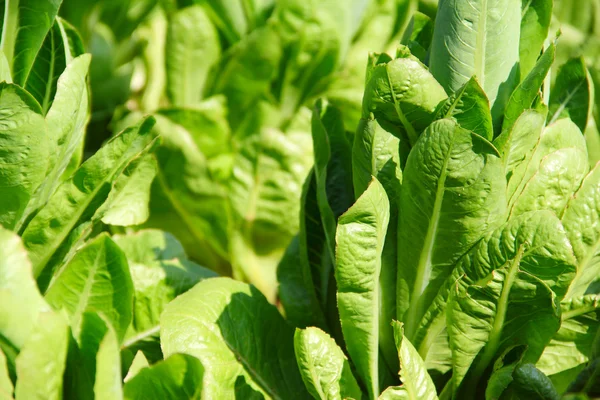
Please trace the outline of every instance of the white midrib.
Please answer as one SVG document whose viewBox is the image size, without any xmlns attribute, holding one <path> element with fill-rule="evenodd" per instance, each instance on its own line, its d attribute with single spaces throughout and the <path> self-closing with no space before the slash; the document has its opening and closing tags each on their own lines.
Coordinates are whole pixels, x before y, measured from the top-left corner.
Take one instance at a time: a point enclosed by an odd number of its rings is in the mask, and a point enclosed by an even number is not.
<svg viewBox="0 0 600 400">
<path fill-rule="evenodd" d="M 420 304 L 421 297 L 427 287 L 427 283 L 431 274 L 432 263 L 431 261 L 443 202 L 445 187 L 445 182 L 447 175 L 447 168 L 453 146 L 453 141 L 451 140 L 438 181 L 434 205 L 422 251 L 421 251 L 417 269 L 417 273 L 411 296 L 409 305 L 408 316 L 405 321 L 406 327 L 406 335 L 410 341 L 414 339 L 413 335 L 415 334 L 420 316 Z"/>
<path fill-rule="evenodd" d="M 480 16 L 481 16 L 478 26 L 475 54 L 475 68 L 474 75 L 476 75 L 480 82 L 481 86 L 485 91 L 485 67 L 486 49 L 487 27 L 488 0 L 482 0 Z"/>
</svg>

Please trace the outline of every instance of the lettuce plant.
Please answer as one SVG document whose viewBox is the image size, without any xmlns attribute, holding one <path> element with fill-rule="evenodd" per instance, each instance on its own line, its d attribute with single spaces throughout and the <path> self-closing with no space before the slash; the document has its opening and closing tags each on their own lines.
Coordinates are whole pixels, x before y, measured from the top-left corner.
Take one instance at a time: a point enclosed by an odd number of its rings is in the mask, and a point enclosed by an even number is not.
<svg viewBox="0 0 600 400">
<path fill-rule="evenodd" d="M 287 323 L 254 287 L 222 278 L 204 281 L 169 304 L 161 316 L 161 345 L 166 356 L 181 352 L 195 356 L 204 364 L 203 395 L 209 397 L 322 398 L 441 399 L 558 398 L 563 395 L 597 396 L 599 296 L 598 291 L 597 167 L 590 168 L 584 135 L 594 94 L 586 85 L 574 91 L 572 83 L 588 74 L 585 65 L 573 59 L 559 68 L 552 88 L 545 80 L 555 57 L 556 43 L 545 43 L 549 28 L 528 29 L 521 21 L 543 13 L 544 2 L 534 2 L 521 14 L 521 2 L 510 0 L 480 1 L 444 0 L 439 6 L 431 35 L 424 15 L 415 17 L 405 37 L 410 47 L 400 47 L 395 56 L 374 53 L 369 59 L 361 120 L 353 138 L 346 134 L 340 110 L 325 102 L 317 103 L 311 116 L 315 163 L 303 189 L 300 228 L 278 268 L 279 292 Z"/>
</svg>

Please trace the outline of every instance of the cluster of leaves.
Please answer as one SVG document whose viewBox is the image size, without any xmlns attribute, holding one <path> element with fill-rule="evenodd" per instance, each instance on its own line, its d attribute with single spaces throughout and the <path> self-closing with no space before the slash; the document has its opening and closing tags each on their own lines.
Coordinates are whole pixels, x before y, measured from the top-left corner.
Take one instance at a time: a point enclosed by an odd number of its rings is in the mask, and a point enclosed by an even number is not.
<svg viewBox="0 0 600 400">
<path fill-rule="evenodd" d="M 58 16 L 61 0 L 7 0 L 5 4 L 0 61 L 0 178 L 0 397 L 10 399 L 184 399 L 188 398 L 367 399 L 585 399 L 600 395 L 600 167 L 590 168 L 595 153 L 589 128 L 594 112 L 594 84 L 583 58 L 569 59 L 551 76 L 558 48 L 547 40 L 552 21 L 552 0 L 443 0 L 434 13 L 428 0 L 408 22 L 418 3 L 411 0 L 336 1 L 260 0 L 66 2 L 62 11 L 83 33 Z M 128 127 L 83 157 L 84 132 L 90 118 L 88 73 L 102 121 L 116 110 L 113 127 Z M 369 56 L 366 78 L 361 63 L 365 49 L 383 50 L 402 37 L 397 54 L 376 53 Z M 107 56 L 91 65 L 82 43 Z M 250 282 L 256 286 L 223 277 L 193 261 Z M 274 305 L 277 288 L 284 316 Z"/>
</svg>

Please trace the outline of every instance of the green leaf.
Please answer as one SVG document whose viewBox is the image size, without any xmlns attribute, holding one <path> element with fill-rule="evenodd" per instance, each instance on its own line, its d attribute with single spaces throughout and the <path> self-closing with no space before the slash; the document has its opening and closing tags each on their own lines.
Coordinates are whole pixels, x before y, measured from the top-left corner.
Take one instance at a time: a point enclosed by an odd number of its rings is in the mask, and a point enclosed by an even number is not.
<svg viewBox="0 0 600 400">
<path fill-rule="evenodd" d="M 214 272 L 198 265 L 188 259 L 182 246 L 170 233 L 154 230 L 144 230 L 126 235 L 118 235 L 113 238 L 115 242 L 122 250 L 127 258 L 134 289 L 133 312 L 133 320 L 124 347 L 132 346 L 138 341 L 157 334 L 159 330 L 159 324 L 160 316 L 167 304 L 181 294 L 190 289 L 201 280 L 217 276 Z"/>
<path fill-rule="evenodd" d="M 138 350 L 136 353 L 134 358 L 128 370 L 127 374 L 124 378 L 124 383 L 126 383 L 136 376 L 141 370 L 150 366 L 148 361 L 141 350 Z M 127 392 L 124 393 L 127 395 Z"/>
<path fill-rule="evenodd" d="M 556 48 L 553 42 L 546 50 L 519 85 L 516 87 L 509 100 L 506 107 L 502 129 L 503 132 L 512 129 L 515 123 L 525 110 L 532 108 L 532 104 L 538 95 L 541 87 L 554 61 Z"/>
<path fill-rule="evenodd" d="M 600 253 L 599 249 L 600 239 L 600 227 L 596 224 L 599 219 L 600 202 L 597 197 L 598 189 L 600 185 L 600 166 L 596 166 L 584 180 L 580 188 L 572 197 L 569 202 L 562 218 L 563 223 L 577 259 L 577 273 L 569 290 L 567 298 L 579 297 L 585 293 L 591 283 L 598 279 L 600 272 Z"/>
<path fill-rule="evenodd" d="M 393 320 L 392 324 L 400 361 L 400 370 L 399 374 L 402 385 L 397 387 L 390 387 L 383 392 L 379 399 L 383 400 L 404 399 L 438 400 L 436 389 L 428 373 L 424 362 L 417 351 L 413 346 L 408 339 L 404 337 L 403 327 L 401 323 Z"/>
<path fill-rule="evenodd" d="M 502 223 L 505 217 L 505 195 L 506 185 L 501 162 L 496 149 L 480 136 L 462 128 L 455 121 L 444 119 L 431 124 L 411 152 L 404 170 L 400 201 L 399 242 L 398 253 L 402 255 L 398 262 L 397 310 L 399 319 L 405 323 L 406 336 L 412 340 L 421 319 L 447 277 L 451 275 L 453 263 L 484 235 Z"/>
<path fill-rule="evenodd" d="M 65 370 L 67 353 L 70 335 L 69 327 L 65 317 L 61 314 L 48 310 L 40 313 L 33 330 L 25 342 L 16 360 L 16 372 L 18 377 L 15 389 L 15 398 L 20 399 L 59 400 L 63 398 L 63 374 Z"/>
<path fill-rule="evenodd" d="M 522 12 L 519 47 L 519 60 L 521 76 L 522 78 L 528 75 L 535 65 L 548 34 L 549 29 L 552 16 L 553 4 L 553 0 L 522 0 Z"/>
<path fill-rule="evenodd" d="M 55 22 L 46 37 L 39 52 L 36 57 L 32 66 L 31 72 L 28 76 L 23 86 L 29 93 L 33 95 L 41 106 L 44 114 L 48 112 L 54 98 L 56 91 L 58 79 L 66 67 L 67 63 L 67 54 L 64 46 L 69 46 L 66 39 L 62 34 L 60 26 Z"/>
<path fill-rule="evenodd" d="M 510 213 L 513 217 L 529 211 L 542 210 L 552 210 L 556 215 L 561 216 L 571 196 L 579 187 L 583 179 L 589 170 L 589 166 L 586 154 L 576 148 L 565 148 L 552 153 L 542 159 L 537 171 L 526 184 L 521 193 L 516 199 Z"/>
<path fill-rule="evenodd" d="M 294 338 L 294 345 L 296 357 L 302 378 L 309 392 L 315 399 L 328 400 L 352 398 L 360 399 L 363 395 L 353 374 L 349 363 L 343 352 L 331 337 L 318 328 L 311 327 L 303 330 L 297 329 Z"/>
<path fill-rule="evenodd" d="M 269 304 L 263 295 L 252 286 L 226 278 L 213 278 L 202 282 L 170 303 L 161 316 L 161 344 L 165 358 L 177 352 L 196 356 L 205 368 L 203 395 L 208 398 L 219 397 L 232 397 L 241 390 L 256 392 L 275 398 L 309 398 L 302 382 L 294 355 L 293 342 L 293 328 L 287 325 L 275 307 Z"/>
<path fill-rule="evenodd" d="M 123 399 L 123 395 L 121 369 L 119 341 L 117 334 L 108 320 L 104 318 L 101 318 L 105 325 L 105 333 L 100 342 L 96 356 L 96 370 L 94 385 L 94 399 L 101 400 L 119 400 Z"/>
<path fill-rule="evenodd" d="M 27 205 L 31 200 L 35 191 L 42 182 L 44 178 L 48 167 L 49 147 L 46 125 L 40 108 L 35 99 L 27 92 L 15 85 L 2 82 L 0 86 L 0 106 L 3 112 L 0 118 L 1 125 L 0 148 L 6 149 L 0 153 L 0 187 L 3 193 L 0 199 L 0 225 L 12 230 L 25 212 Z"/>
<path fill-rule="evenodd" d="M 600 295 L 586 295 L 585 296 L 575 297 L 563 302 L 562 307 L 562 320 L 560 329 L 553 337 L 536 365 L 541 371 L 550 377 L 556 387 L 561 393 L 567 390 L 568 386 L 572 383 L 578 374 L 585 368 L 586 364 L 592 360 L 594 343 L 597 338 L 600 327 Z"/>
<path fill-rule="evenodd" d="M 521 0 L 498 0 L 494 1 L 480 0 L 472 2 L 461 0 L 447 0 L 440 3 L 436 17 L 434 34 L 430 55 L 430 68 L 433 75 L 450 94 L 460 89 L 472 76 L 476 76 L 490 101 L 494 123 L 498 123 L 503 114 L 508 97 L 518 82 L 519 43 Z"/>
<path fill-rule="evenodd" d="M 6 19 L 3 29 L 2 42 L 1 46 L 12 68 L 14 82 L 23 87 L 33 70 L 33 65 L 40 52 L 44 41 L 54 22 L 61 4 L 63 0 L 6 0 Z"/>
<path fill-rule="evenodd" d="M 0 305 L 0 348 L 6 356 L 10 366 L 14 364 L 15 357 L 26 342 L 36 327 L 39 313 L 49 311 L 48 306 L 39 292 L 32 274 L 32 268 L 26 251 L 19 237 L 15 234 L 0 227 Z"/>
<path fill-rule="evenodd" d="M 426 63 L 426 60 L 433 36 L 434 28 L 434 21 L 427 15 L 417 11 L 413 15 L 411 20 L 403 35 L 401 42 L 402 44 L 407 46 L 412 54 L 416 56 L 421 62 Z"/>
<path fill-rule="evenodd" d="M 195 5 L 181 9 L 171 15 L 168 26 L 165 50 L 167 81 L 167 94 L 173 106 L 189 106 L 198 103 L 202 98 L 204 89 L 210 70 L 219 59 L 221 51 L 219 38 L 216 30 L 204 9 L 201 5 Z"/>
<path fill-rule="evenodd" d="M 277 282 L 276 269 L 286 247 L 297 232 L 300 212 L 299 200 L 304 180 L 310 167 L 310 138 L 305 131 L 291 132 L 284 133 L 276 129 L 261 129 L 260 133 L 249 137 L 239 142 L 239 150 L 235 157 L 232 178 L 229 183 L 229 195 L 232 217 L 233 228 L 230 232 L 231 245 L 230 252 L 234 275 L 238 279 L 246 279 L 258 287 L 270 301 L 274 302 Z"/>
<path fill-rule="evenodd" d="M 579 128 L 583 132 L 587 126 L 587 122 L 591 115 L 594 102 L 594 88 L 591 77 L 582 58 L 576 58 L 570 60 L 559 68 L 550 99 L 550 104 L 549 125 L 561 118 L 565 117 L 569 117 Z"/>
<path fill-rule="evenodd" d="M 8 367 L 6 362 L 7 360 L 5 354 L 0 347 L 0 397 L 4 400 L 14 400 L 13 394 L 14 388 L 13 384 L 10 378 L 9 373 Z"/>
<path fill-rule="evenodd" d="M 461 382 L 465 381 L 461 396 L 471 398 L 486 370 L 500 353 L 515 346 L 523 345 L 528 346 L 522 358 L 524 362 L 536 362 L 547 343 L 560 326 L 560 311 L 556 307 L 556 302 L 564 296 L 575 271 L 573 255 L 564 230 L 559 220 L 551 212 L 533 212 L 512 219 L 504 226 L 486 237 L 463 257 L 457 266 L 456 275 L 458 279 L 450 293 L 447 315 L 448 330 L 453 357 L 453 378 L 454 394 L 460 390 Z"/>
<path fill-rule="evenodd" d="M 367 80 L 363 102 L 363 118 L 367 119 L 371 112 L 383 127 L 401 139 L 414 146 L 420 134 L 433 120 L 436 108 L 439 103 L 447 98 L 446 92 L 422 63 L 412 57 L 401 57 L 386 63 L 382 63 L 373 67 Z"/>
<path fill-rule="evenodd" d="M 150 155 L 146 155 L 131 162 L 117 179 L 114 184 L 114 189 L 108 196 L 105 206 L 102 207 L 102 222 L 109 225 L 120 226 L 130 226 L 139 225 L 145 222 L 148 218 L 150 213 L 149 208 L 151 184 L 157 173 L 157 163 L 155 158 Z"/>
<path fill-rule="evenodd" d="M 354 362 L 359 375 L 367 387 L 370 398 L 376 398 L 380 392 L 379 384 L 379 277 L 381 270 L 381 259 L 389 218 L 389 201 L 384 189 L 374 177 L 372 183 L 351 208 L 339 218 L 336 236 L 336 263 L 335 276 L 337 284 L 337 297 L 341 323 L 347 350 Z"/>
<path fill-rule="evenodd" d="M 493 127 L 489 101 L 479 83 L 476 77 L 473 77 L 447 99 L 439 105 L 436 114 L 436 119 L 446 118 L 455 120 L 462 128 L 473 131 L 482 137 L 491 141 L 493 138 Z"/>
<path fill-rule="evenodd" d="M 512 386 L 519 398 L 525 398 L 533 400 L 558 400 L 560 397 L 549 378 L 546 376 L 531 363 L 517 365 L 513 373 L 513 381 Z"/>
<path fill-rule="evenodd" d="M 174 354 L 167 359 L 142 370 L 124 386 L 124 399 L 129 400 L 191 399 L 197 399 L 202 398 L 204 369 L 201 363 L 197 358 L 183 354 Z"/>
<path fill-rule="evenodd" d="M 6 58 L 6 57 L 2 51 L 0 51 L 0 81 L 4 81 L 8 83 L 13 83 L 12 80 L 10 67 Z"/>
<path fill-rule="evenodd" d="M 88 221 L 102 204 L 110 193 L 112 184 L 132 160 L 148 152 L 153 145 L 156 135 L 152 133 L 153 119 L 148 118 L 136 126 L 126 130 L 111 140 L 81 166 L 70 179 L 61 184 L 49 201 L 36 215 L 27 226 L 22 235 L 25 246 L 29 252 L 34 270 L 34 276 L 38 277 L 73 229 L 77 228 L 82 222 Z"/>
<path fill-rule="evenodd" d="M 121 342 L 132 319 L 133 287 L 126 257 L 119 247 L 105 234 L 101 234 L 87 244 L 75 254 L 72 260 L 57 272 L 46 293 L 45 297 L 49 304 L 56 309 L 65 309 L 70 316 L 75 337 L 79 336 L 83 314 L 87 312 L 102 312 L 114 327 Z"/>
</svg>

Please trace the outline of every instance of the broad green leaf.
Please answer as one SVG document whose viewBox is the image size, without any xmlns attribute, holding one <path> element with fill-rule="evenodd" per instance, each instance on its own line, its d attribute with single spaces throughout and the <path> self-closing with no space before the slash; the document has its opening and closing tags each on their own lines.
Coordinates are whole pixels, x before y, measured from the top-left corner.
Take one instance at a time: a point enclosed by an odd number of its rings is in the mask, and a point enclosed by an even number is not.
<svg viewBox="0 0 600 400">
<path fill-rule="evenodd" d="M 381 127 L 376 120 L 371 119 L 367 120 L 361 119 L 358 130 L 355 134 L 352 152 L 352 161 L 354 188 L 356 197 L 360 197 L 367 188 L 374 175 L 385 189 L 390 203 L 390 221 L 388 225 L 381 261 L 381 270 L 379 280 L 380 299 L 379 314 L 379 341 L 382 354 L 389 368 L 393 371 L 398 370 L 398 362 L 394 343 L 393 330 L 389 322 L 396 317 L 396 285 L 398 257 L 397 251 L 398 205 L 402 175 L 400 168 L 399 140 Z"/>
<path fill-rule="evenodd" d="M 573 148 L 580 152 L 587 163 L 587 151 L 584 137 L 579 129 L 570 119 L 564 118 L 544 128 L 535 148 L 532 153 L 528 153 L 519 161 L 515 159 L 515 163 L 509 180 L 508 189 L 508 203 L 511 208 L 514 203 L 519 197 L 530 180 L 539 170 L 542 160 L 551 154 L 563 149 Z M 538 126 L 536 121 L 536 127 L 531 130 L 532 134 L 537 136 Z M 529 148 L 532 138 L 522 142 Z M 519 131 L 519 135 L 527 135 L 527 131 Z M 513 133 L 515 139 L 518 137 Z M 520 151 L 521 155 L 525 151 Z M 525 124 L 522 128 L 526 128 Z"/>
<path fill-rule="evenodd" d="M 246 279 L 258 287 L 270 301 L 274 302 L 277 282 L 276 270 L 285 248 L 297 232 L 300 212 L 299 200 L 302 190 L 302 186 L 310 166 L 310 138 L 306 132 L 282 132 L 276 129 L 262 128 L 259 134 L 247 138 L 239 143 L 239 150 L 235 157 L 232 178 L 229 182 L 229 198 L 232 220 L 230 256 L 235 278 Z"/>
<path fill-rule="evenodd" d="M 550 377 L 559 391 L 563 393 L 585 367 L 588 362 L 592 360 L 594 344 L 597 339 L 600 326 L 600 296 L 591 294 L 568 299 L 561 304 L 562 312 L 562 320 L 560 329 L 553 337 L 536 365 L 541 371 Z"/>
<path fill-rule="evenodd" d="M 510 214 L 516 216 L 529 211 L 544 210 L 552 210 L 556 215 L 561 216 L 571 196 L 579 187 L 583 179 L 589 171 L 589 166 L 586 154 L 576 148 L 565 148 L 552 153 L 542 159 L 537 171 L 526 184 L 520 195 L 516 198 Z"/>
<path fill-rule="evenodd" d="M 477 0 L 473 1 L 455 0 L 446 0 L 440 2 L 435 22 L 435 27 L 430 56 L 430 65 L 431 73 L 450 94 L 460 89 L 472 76 L 476 76 L 490 101 L 494 124 L 498 123 L 503 114 L 508 97 L 518 82 L 519 42 L 521 14 L 521 0 Z"/>
<path fill-rule="evenodd" d="M 105 206 L 102 207 L 102 222 L 109 225 L 122 226 L 130 226 L 139 225 L 145 222 L 148 218 L 150 213 L 149 208 L 151 184 L 157 173 L 157 163 L 155 158 L 149 154 L 133 161 L 126 167 L 121 176 L 118 177 L 114 184 L 114 190 L 108 196 Z"/>
<path fill-rule="evenodd" d="M 135 342 L 158 334 L 160 316 L 167 304 L 181 294 L 192 288 L 198 282 L 206 278 L 215 277 L 216 273 L 191 262 L 187 257 L 182 246 L 170 233 L 154 230 L 143 230 L 132 234 L 114 236 L 114 241 L 122 250 L 127 258 L 134 291 L 132 324 L 125 343 L 126 347 L 135 344 Z"/>
<path fill-rule="evenodd" d="M 295 326 L 302 328 L 313 326 L 327 329 L 324 312 L 324 305 L 327 300 L 328 284 L 331 274 L 331 263 L 328 257 L 328 250 L 317 202 L 315 171 L 311 171 L 304 185 L 301 200 L 300 233 L 290 242 L 278 267 L 277 275 L 279 284 L 279 299 L 285 311 L 286 319 Z"/>
<path fill-rule="evenodd" d="M 123 389 L 124 395 L 124 399 L 129 400 L 195 399 L 202 399 L 204 369 L 200 361 L 195 357 L 183 354 L 173 354 L 172 356 L 148 368 L 142 369 L 138 374 L 125 384 Z"/>
<path fill-rule="evenodd" d="M 104 314 L 114 327 L 121 342 L 132 319 L 133 287 L 126 257 L 121 250 L 105 233 L 91 241 L 78 251 L 68 264 L 58 270 L 46 293 L 45 297 L 49 304 L 56 309 L 65 309 L 69 314 L 75 337 L 79 336 L 83 314 L 87 312 L 96 312 Z"/>
<path fill-rule="evenodd" d="M 201 138 L 214 137 L 213 147 L 222 144 L 221 149 L 225 148 L 229 133 L 222 130 L 221 125 L 224 120 L 223 110 L 218 107 L 219 113 L 209 116 L 208 111 L 189 113 L 187 118 L 183 118 L 181 113 L 175 114 L 180 118 L 174 119 L 158 115 L 155 131 L 159 133 L 163 141 L 156 153 L 159 169 L 151 197 L 156 206 L 151 203 L 150 227 L 171 231 L 185 244 L 190 254 L 195 255 L 198 247 L 209 247 L 222 257 L 227 257 L 229 248 L 227 233 L 229 213 L 225 206 L 226 196 L 226 187 L 211 170 L 204 148 L 209 146 L 201 146 Z M 191 126 L 205 127 L 207 131 L 185 129 L 188 124 L 180 125 L 177 121 L 188 121 Z M 199 259 L 203 262 L 208 258 L 199 251 Z M 164 202 L 156 202 L 160 198 L 165 198 Z"/>
<path fill-rule="evenodd" d="M 35 191 L 44 179 L 48 167 L 49 149 L 49 143 L 46 125 L 40 108 L 36 101 L 29 93 L 17 86 L 3 82 L 0 86 L 0 148 L 4 149 L 0 154 L 0 186 L 2 193 L 0 200 L 0 224 L 9 229 L 13 229 L 26 210 L 26 206 L 30 202 Z"/>
<path fill-rule="evenodd" d="M 552 213 L 545 211 L 524 214 L 511 220 L 504 226 L 486 237 L 463 257 L 457 265 L 457 279 L 450 292 L 447 309 L 447 323 L 453 358 L 453 379 L 454 393 L 459 392 L 464 378 L 464 386 L 460 395 L 471 398 L 486 370 L 500 353 L 515 346 L 523 345 L 528 346 L 522 358 L 524 362 L 536 362 L 547 343 L 560 326 L 560 311 L 556 307 L 556 302 L 563 297 L 574 275 L 575 269 L 572 251 L 561 223 Z"/>
<path fill-rule="evenodd" d="M 581 131 L 585 130 L 587 122 L 591 115 L 594 102 L 594 88 L 591 77 L 582 58 L 575 58 L 570 60 L 559 68 L 550 99 L 550 104 L 549 125 L 561 118 L 568 117 L 578 126 Z"/>
<path fill-rule="evenodd" d="M 479 83 L 476 77 L 473 77 L 447 99 L 439 105 L 436 114 L 436 119 L 446 118 L 455 120 L 462 128 L 473 131 L 482 137 L 491 141 L 493 138 L 493 127 L 489 101 Z"/>
<path fill-rule="evenodd" d="M 413 14 L 412 18 L 403 35 L 401 42 L 402 44 L 407 46 L 413 55 L 415 55 L 421 62 L 425 63 L 433 37 L 434 27 L 434 21 L 427 15 L 418 11 Z"/>
<path fill-rule="evenodd" d="M 285 322 L 275 307 L 271 305 L 257 289 L 244 283 L 226 278 L 213 278 L 199 283 L 194 288 L 178 297 L 167 306 L 161 317 L 161 343 L 164 355 L 168 357 L 175 353 L 184 353 L 197 357 L 205 368 L 203 396 L 207 398 L 232 398 L 242 390 L 260 393 L 273 398 L 307 398 L 308 394 L 303 384 L 294 355 L 293 342 L 293 328 Z"/>
<path fill-rule="evenodd" d="M 384 391 L 380 397 L 381 400 L 406 399 L 413 399 L 434 400 L 438 399 L 435 386 L 428 373 L 424 362 L 417 351 L 410 342 L 404 335 L 402 324 L 396 321 L 393 321 L 394 334 L 400 362 L 400 370 L 399 374 L 402 385 L 397 387 L 390 387 Z"/>
<path fill-rule="evenodd" d="M 433 120 L 436 108 L 440 101 L 445 100 L 447 96 L 444 90 L 423 64 L 411 56 L 397 58 L 389 62 L 380 64 L 373 67 L 367 80 L 363 102 L 363 118 L 368 118 L 369 114 L 373 113 L 375 117 L 385 129 L 414 146 L 420 134 Z"/>
<path fill-rule="evenodd" d="M 49 110 L 55 95 L 59 76 L 63 73 L 67 65 L 67 53 L 65 49 L 65 44 L 68 49 L 68 41 L 62 35 L 61 29 L 56 21 L 46 36 L 41 48 L 34 61 L 32 67 L 31 72 L 28 76 L 23 86 L 29 93 L 33 95 L 41 106 L 44 116 Z"/>
<path fill-rule="evenodd" d="M 522 13 L 519 47 L 519 64 L 522 79 L 527 76 L 534 67 L 539 56 L 540 52 L 547 37 L 552 16 L 553 0 L 522 0 Z"/>
<path fill-rule="evenodd" d="M 513 372 L 515 368 L 515 365 L 507 365 L 493 371 L 487 384 L 485 394 L 485 400 L 496 400 L 500 399 L 503 394 L 507 389 L 513 380 Z"/>
<path fill-rule="evenodd" d="M 149 368 L 149 363 L 144 354 L 141 350 L 138 350 L 132 362 L 124 379 L 124 383 L 126 383 L 136 376 L 139 372 L 145 368 Z"/>
<path fill-rule="evenodd" d="M 14 387 L 9 375 L 9 372 L 7 364 L 7 360 L 5 354 L 0 347 L 0 397 L 4 400 L 12 400 L 14 399 L 13 395 Z"/>
<path fill-rule="evenodd" d="M 7 357 L 9 366 L 14 365 L 15 357 L 31 335 L 37 324 L 39 313 L 49 311 L 48 306 L 39 292 L 32 274 L 32 268 L 26 251 L 19 237 L 15 234 L 0 227 L 0 305 L 0 348 Z"/>
<path fill-rule="evenodd" d="M 600 166 L 596 166 L 584 180 L 578 191 L 572 196 L 562 217 L 562 221 L 577 258 L 577 273 L 569 290 L 567 298 L 575 298 L 584 294 L 591 283 L 598 279 L 600 272 L 599 248 L 600 240 L 600 230 L 598 226 L 600 203 L 598 196 L 600 188 Z"/>
<path fill-rule="evenodd" d="M 331 337 L 318 328 L 311 327 L 303 330 L 297 329 L 294 338 L 294 345 L 296 357 L 302 378 L 310 394 L 316 399 L 326 400 L 345 399 L 350 398 L 359 399 L 363 396 L 361 390 L 353 374 L 349 363 L 343 352 Z"/>
<path fill-rule="evenodd" d="M 15 399 L 59 400 L 63 398 L 63 374 L 65 370 L 67 353 L 70 335 L 69 327 L 64 315 L 49 310 L 40 313 L 37 320 L 36 325 L 31 334 L 24 344 L 16 360 L 16 372 L 18 377 L 15 389 Z"/>
<path fill-rule="evenodd" d="M 41 49 L 44 41 L 54 22 L 61 4 L 63 0 L 6 0 L 5 5 L 5 22 L 3 28 L 2 42 L 1 46 L 12 68 L 12 74 L 15 83 L 23 87 L 33 72 L 33 64 Z"/>
<path fill-rule="evenodd" d="M 155 119 L 149 118 L 134 127 L 128 129 L 112 139 L 93 156 L 83 163 L 71 178 L 60 185 L 48 202 L 35 216 L 24 231 L 22 237 L 33 264 L 34 276 L 38 277 L 70 233 L 74 229 L 82 222 L 89 220 L 106 199 L 111 190 L 111 185 L 132 160 L 148 152 L 157 136 L 151 132 Z"/>
<path fill-rule="evenodd" d="M 381 271 L 381 259 L 389 218 L 389 201 L 384 189 L 374 177 L 369 187 L 349 210 L 340 217 L 336 234 L 336 263 L 335 276 L 337 284 L 337 299 L 342 329 L 347 350 L 355 364 L 358 374 L 366 386 L 370 398 L 376 398 L 380 392 L 379 386 L 379 278 Z"/>
<path fill-rule="evenodd" d="M 100 342 L 96 356 L 96 371 L 94 383 L 94 399 L 101 400 L 119 400 L 123 399 L 123 394 L 120 355 L 119 340 L 116 333 L 111 324 L 106 318 L 101 318 L 105 325 L 105 333 Z"/>
<path fill-rule="evenodd" d="M 406 335 L 409 340 L 413 338 L 419 322 L 437 294 L 444 281 L 452 273 L 452 264 L 480 238 L 503 222 L 505 215 L 505 196 L 506 184 L 501 161 L 494 146 L 478 135 L 462 128 L 454 121 L 445 119 L 434 122 L 423 134 L 411 152 L 404 170 L 400 204 L 399 228 L 398 267 L 397 306 L 398 318 L 405 323 Z"/>
<path fill-rule="evenodd" d="M 523 80 L 515 89 L 511 95 L 506 107 L 502 129 L 503 132 L 512 129 L 515 123 L 525 110 L 532 108 L 532 104 L 538 95 L 541 87 L 554 61 L 556 47 L 553 42 L 544 52 L 540 58 Z M 534 0 L 539 2 L 541 0 Z"/>
<path fill-rule="evenodd" d="M 210 70 L 219 59 L 221 50 L 218 34 L 203 7 L 199 5 L 194 5 L 177 11 L 170 18 L 168 26 L 166 44 L 166 51 L 167 93 L 172 105 L 177 106 L 189 106 L 197 103 L 203 98 L 203 92 Z"/>
<path fill-rule="evenodd" d="M 531 363 L 517 365 L 513 373 L 513 379 L 512 387 L 519 398 L 535 400 L 558 400 L 560 397 L 549 378 L 546 376 Z"/>
</svg>

